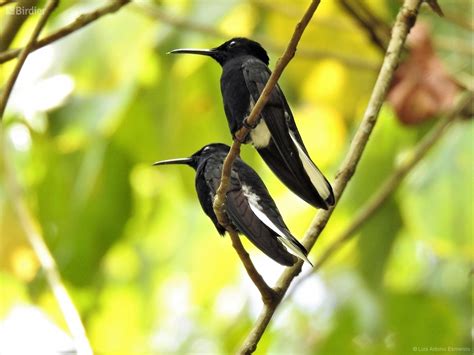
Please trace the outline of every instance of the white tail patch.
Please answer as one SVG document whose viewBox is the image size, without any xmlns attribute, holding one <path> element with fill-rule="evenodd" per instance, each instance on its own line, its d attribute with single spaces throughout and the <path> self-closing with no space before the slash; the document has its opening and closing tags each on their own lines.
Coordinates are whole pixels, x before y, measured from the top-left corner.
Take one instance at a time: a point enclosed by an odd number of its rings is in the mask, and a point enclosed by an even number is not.
<svg viewBox="0 0 474 355">
<path fill-rule="evenodd" d="M 252 144 L 255 148 L 262 148 L 267 147 L 269 143 L 271 138 L 271 134 L 263 118 L 261 118 L 260 121 L 256 127 L 250 131 L 250 136 Z M 249 115 L 255 105 L 255 101 L 251 95 L 249 101 L 250 103 L 248 113 Z"/>
<path fill-rule="evenodd" d="M 293 142 L 297 148 L 300 159 L 307 174 L 316 189 L 322 198 L 325 200 L 329 197 L 331 193 L 326 180 L 323 175 L 306 154 L 298 142 L 295 138 L 293 133 L 290 130 L 290 136 Z"/>
<path fill-rule="evenodd" d="M 253 129 L 251 130 L 250 135 L 251 140 L 254 147 L 257 148 L 262 148 L 267 147 L 269 143 L 271 138 L 271 134 L 264 120 L 265 119 L 261 119 L 257 126 Z"/>
<path fill-rule="evenodd" d="M 306 255 L 303 254 L 297 246 L 293 244 L 293 242 L 285 237 L 283 237 L 279 236 L 278 239 L 288 248 L 290 252 L 308 263 L 309 263 L 312 267 L 313 265 L 306 256 Z"/>
<path fill-rule="evenodd" d="M 284 244 L 291 253 L 302 259 L 312 265 L 312 264 L 299 248 L 294 244 L 292 240 L 287 237 L 284 232 L 275 225 L 262 210 L 258 203 L 259 199 L 260 200 L 258 196 L 250 191 L 250 189 L 246 186 L 242 186 L 244 194 L 247 198 L 250 207 L 252 211 L 262 223 L 275 232 L 278 236 L 278 240 Z"/>
</svg>

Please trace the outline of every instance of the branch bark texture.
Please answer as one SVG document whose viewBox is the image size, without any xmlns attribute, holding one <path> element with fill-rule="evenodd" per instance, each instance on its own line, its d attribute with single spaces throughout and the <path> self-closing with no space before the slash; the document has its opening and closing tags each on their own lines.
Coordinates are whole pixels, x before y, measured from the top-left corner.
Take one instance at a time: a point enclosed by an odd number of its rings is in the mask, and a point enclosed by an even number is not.
<svg viewBox="0 0 474 355">
<path fill-rule="evenodd" d="M 225 226 L 233 241 L 233 245 L 242 261 L 250 277 L 254 282 L 260 292 L 265 305 L 277 305 L 280 300 L 276 297 L 277 293 L 268 286 L 256 269 L 244 249 L 234 228 L 228 222 L 224 209 L 233 163 L 240 153 L 240 145 L 250 131 L 249 126 L 253 126 L 258 120 L 261 111 L 268 100 L 271 93 L 283 71 L 294 56 L 297 48 L 298 43 L 306 27 L 310 21 L 321 0 L 314 0 L 307 9 L 301 20 L 296 26 L 294 33 L 283 55 L 278 61 L 275 68 L 250 114 L 245 120 L 247 124 L 242 126 L 242 128 L 235 134 L 235 138 L 230 150 L 223 163 L 221 180 L 215 196 L 213 208 L 218 220 L 221 225 Z"/>
<path fill-rule="evenodd" d="M 35 41 L 31 50 L 32 51 L 36 50 L 54 42 L 74 32 L 79 30 L 105 15 L 116 12 L 132 0 L 115 0 L 93 11 L 80 15 L 71 23 L 63 27 L 38 41 Z M 22 49 L 13 49 L 11 50 L 0 53 L 0 63 L 3 63 L 15 58 L 21 53 Z"/>
<path fill-rule="evenodd" d="M 297 25 L 290 41 L 286 49 L 281 58 L 277 62 L 275 67 L 259 98 L 255 104 L 250 114 L 245 120 L 247 124 L 243 126 L 236 134 L 231 149 L 224 162 L 222 173 L 221 182 L 216 194 L 214 202 L 214 210 L 219 221 L 225 224 L 226 221 L 223 210 L 226 194 L 228 189 L 229 179 L 233 163 L 240 151 L 240 146 L 242 142 L 251 130 L 246 126 L 252 126 L 256 124 L 263 108 L 266 104 L 272 91 L 276 85 L 283 71 L 294 56 L 296 52 L 297 46 L 301 38 L 304 31 L 320 3 L 320 0 L 313 0 L 300 21 Z"/>
<path fill-rule="evenodd" d="M 2 27 L 0 37 L 0 51 L 4 51 L 8 48 L 22 26 L 29 16 L 29 15 L 35 7 L 38 1 L 39 0 L 19 0 L 10 14 L 7 9 L 8 16 L 5 20 L 4 24 Z"/>
<path fill-rule="evenodd" d="M 49 0 L 46 5 L 43 12 L 28 41 L 25 47 L 20 52 L 18 61 L 3 90 L 2 95 L 0 98 L 0 122 L 2 120 L 7 103 L 14 85 L 17 79 L 23 65 L 28 55 L 31 51 L 41 31 L 46 24 L 47 20 L 59 3 L 59 0 Z"/>
<path fill-rule="evenodd" d="M 359 211 L 357 215 L 352 220 L 348 227 L 339 235 L 321 255 L 311 271 L 299 279 L 293 286 L 293 290 L 306 279 L 320 269 L 323 264 L 348 241 L 355 236 L 360 227 L 370 219 L 398 188 L 403 180 L 426 155 L 435 144 L 440 140 L 451 125 L 462 113 L 467 106 L 474 98 L 474 92 L 466 92 L 461 95 L 458 102 L 452 110 L 433 128 L 423 138 L 416 146 L 410 154 L 408 158 L 400 164 L 380 186 L 378 189 Z"/>
<path fill-rule="evenodd" d="M 360 160 L 371 133 L 376 123 L 378 115 L 387 93 L 396 68 L 408 34 L 416 19 L 422 0 L 405 0 L 403 5 L 398 14 L 392 33 L 388 48 L 379 74 L 362 121 L 353 139 L 347 155 L 340 168 L 333 187 L 337 202 L 340 199 L 349 181 L 352 177 Z M 239 351 L 242 355 L 254 352 L 279 303 L 265 304 L 253 327 Z M 312 223 L 303 241 L 308 250 L 312 248 L 328 221 L 335 207 L 325 211 L 320 211 Z M 302 263 L 300 262 L 292 267 L 285 270 L 280 277 L 277 283 L 276 288 L 281 295 L 278 299 L 282 299 L 292 281 L 300 273 Z"/>
<path fill-rule="evenodd" d="M 267 284 L 263 278 L 256 269 L 251 260 L 249 255 L 244 248 L 242 243 L 239 237 L 237 232 L 232 228 L 228 228 L 227 231 L 231 238 L 232 244 L 243 264 L 249 276 L 261 294 L 262 300 L 264 304 L 270 304 L 276 301 L 277 293 Z"/>
</svg>

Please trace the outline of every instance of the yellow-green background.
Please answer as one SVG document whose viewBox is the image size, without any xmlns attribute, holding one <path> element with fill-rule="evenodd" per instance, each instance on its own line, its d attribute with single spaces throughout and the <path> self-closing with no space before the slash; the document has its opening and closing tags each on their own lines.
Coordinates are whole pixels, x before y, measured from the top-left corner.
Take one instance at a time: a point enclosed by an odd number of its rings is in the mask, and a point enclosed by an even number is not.
<svg viewBox="0 0 474 355">
<path fill-rule="evenodd" d="M 188 156 L 209 142 L 231 142 L 223 110 L 219 87 L 220 67 L 206 57 L 165 55 L 169 50 L 181 47 L 213 47 L 233 36 L 250 36 L 282 47 L 269 53 L 272 67 L 291 36 L 295 24 L 308 2 L 168 0 L 151 3 L 152 8 L 130 5 L 32 55 L 12 95 L 2 128 L 10 154 L 23 187 L 28 205 L 55 258 L 64 281 L 83 318 L 92 345 L 99 354 L 198 353 L 229 353 L 239 347 L 261 308 L 257 291 L 249 281 L 227 237 L 220 238 L 209 219 L 202 213 L 194 191 L 194 171 L 182 166 L 151 167 L 156 160 Z M 284 301 L 259 345 L 258 353 L 291 354 L 410 354 L 414 347 L 471 347 L 471 278 L 473 218 L 473 126 L 469 121 L 457 123 L 404 182 L 401 188 L 335 257 Z M 310 154 L 332 182 L 365 109 L 382 56 L 359 27 L 339 8 L 338 1 L 324 0 L 301 40 L 300 49 L 280 80 Z M 348 223 L 381 182 L 433 124 L 433 120 L 416 127 L 401 126 L 389 105 L 385 105 L 356 175 L 310 257 L 314 261 Z M 0 170 L 0 319 L 5 319 L 17 305 L 33 304 L 41 309 L 60 327 L 66 329 L 65 322 L 15 215 Z M 472 23 L 472 6 L 468 0 L 439 1 L 453 20 L 439 19 L 424 5 L 420 18 L 431 24 L 437 52 L 452 74 L 472 78 L 472 33 L 454 22 Z M 245 146 L 241 156 L 260 173 L 294 235 L 301 237 L 317 212 L 292 194 L 274 177 L 251 147 Z M 50 20 L 44 34 L 105 3 L 100 1 L 63 1 Z M 225 34 L 221 37 L 170 25 L 155 17 L 153 7 L 169 15 L 209 26 Z M 260 271 L 272 283 L 283 269 L 246 243 Z M 401 2 L 393 0 L 367 2 L 378 15 L 391 25 Z M 12 47 L 24 45 L 39 16 L 29 18 Z M 1 66 L 0 77 L 3 83 L 13 68 L 14 61 Z M 320 55 L 313 58 L 303 54 L 316 49 Z M 333 56 L 332 52 L 348 58 L 349 62 Z M 5 14 L 5 8 L 0 9 L 0 22 Z"/>
</svg>

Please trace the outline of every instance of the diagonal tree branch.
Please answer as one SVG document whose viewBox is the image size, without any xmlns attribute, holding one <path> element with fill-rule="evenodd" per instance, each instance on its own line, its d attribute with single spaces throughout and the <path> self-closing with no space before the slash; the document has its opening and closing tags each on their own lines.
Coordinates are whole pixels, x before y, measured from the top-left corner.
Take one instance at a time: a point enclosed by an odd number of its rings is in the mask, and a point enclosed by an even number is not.
<svg viewBox="0 0 474 355">
<path fill-rule="evenodd" d="M 9 195 L 12 206 L 18 217 L 19 223 L 41 266 L 44 271 L 48 285 L 51 289 L 60 309 L 74 341 L 77 354 L 82 355 L 92 355 L 93 353 L 78 311 L 61 279 L 56 263 L 47 246 L 25 202 L 24 194 L 21 187 L 8 151 L 7 140 L 6 134 L 0 134 L 0 149 L 3 149 L 3 158 L 5 178 L 6 191 Z"/>
<path fill-rule="evenodd" d="M 240 146 L 250 131 L 248 127 L 256 124 L 260 114 L 267 102 L 273 89 L 276 85 L 283 71 L 294 56 L 295 55 L 298 43 L 306 27 L 320 3 L 320 0 L 313 0 L 300 21 L 297 25 L 290 41 L 284 53 L 278 60 L 275 67 L 260 96 L 249 115 L 245 120 L 245 125 L 235 134 L 235 138 L 231 148 L 224 162 L 222 172 L 221 182 L 216 194 L 214 201 L 214 210 L 218 219 L 221 224 L 225 225 L 226 221 L 224 210 L 225 196 L 228 189 L 229 179 L 233 163 L 240 151 Z"/>
<path fill-rule="evenodd" d="M 9 97 L 23 65 L 28 55 L 31 51 L 38 36 L 45 25 L 49 17 L 54 10 L 57 6 L 60 0 L 49 0 L 46 5 L 43 12 L 26 45 L 19 54 L 19 58 L 17 63 L 14 69 L 7 82 L 0 98 L 0 121 L 1 123 L 4 113 Z"/>
<path fill-rule="evenodd" d="M 362 121 L 354 137 L 347 155 L 340 168 L 333 186 L 336 200 L 339 200 L 355 171 L 373 129 L 376 123 L 379 112 L 385 98 L 395 70 L 399 62 L 401 53 L 407 36 L 416 19 L 422 0 L 405 0 L 404 4 L 400 10 L 393 28 L 392 34 L 385 58 Z M 250 354 L 255 350 L 279 303 L 265 304 L 260 314 L 239 351 L 242 354 Z M 308 250 L 312 248 L 328 221 L 335 207 L 325 211 L 320 211 L 313 221 L 304 239 L 304 243 Z M 292 267 L 285 270 L 280 277 L 276 285 L 277 291 L 280 295 L 279 300 L 283 297 L 292 281 L 301 271 L 302 261 Z"/>
<path fill-rule="evenodd" d="M 451 125 L 462 113 L 465 108 L 471 103 L 474 98 L 474 92 L 465 92 L 460 97 L 457 104 L 445 116 L 437 125 L 430 130 L 416 146 L 406 160 L 400 164 L 380 186 L 378 189 L 359 211 L 350 224 L 332 243 L 320 256 L 312 269 L 306 274 L 295 282 L 292 288 L 293 291 L 305 280 L 320 269 L 335 252 L 343 245 L 355 236 L 359 228 L 371 218 L 396 190 L 399 187 L 403 180 L 426 155 L 430 150 L 443 136 Z"/>
<path fill-rule="evenodd" d="M 277 305 L 280 300 L 275 297 L 276 293 L 268 287 L 261 276 L 255 268 L 244 249 L 234 228 L 229 224 L 224 208 L 231 173 L 234 160 L 236 159 L 240 152 L 240 147 L 241 143 L 250 131 L 247 127 L 254 125 L 257 121 L 261 111 L 268 100 L 271 93 L 284 69 L 294 56 L 296 51 L 297 45 L 307 25 L 311 19 L 321 0 L 313 0 L 304 15 L 302 19 L 296 26 L 295 30 L 286 50 L 283 55 L 278 61 L 275 68 L 250 114 L 245 120 L 247 124 L 242 127 L 235 135 L 235 138 L 230 150 L 223 163 L 222 170 L 221 180 L 215 196 L 213 208 L 219 223 L 224 226 L 232 238 L 233 245 L 242 261 L 250 277 L 260 291 L 265 305 Z"/>
<path fill-rule="evenodd" d="M 339 4 L 345 12 L 354 19 L 354 20 L 368 35 L 373 44 L 384 53 L 390 37 L 390 30 L 389 26 L 376 16 L 372 12 L 368 6 L 363 1 L 357 0 L 339 0 Z"/>
<path fill-rule="evenodd" d="M 243 264 L 249 276 L 261 294 L 262 300 L 264 304 L 270 304 L 276 301 L 277 293 L 267 284 L 263 278 L 256 269 L 251 260 L 249 255 L 244 248 L 236 230 L 230 227 L 227 231 L 231 238 L 232 244 Z"/>
<path fill-rule="evenodd" d="M 93 11 L 80 15 L 71 23 L 63 27 L 38 41 L 35 41 L 31 51 L 36 50 L 54 42 L 74 32 L 79 30 L 105 15 L 116 12 L 132 0 L 115 0 Z M 0 63 L 3 63 L 15 58 L 21 53 L 21 49 L 13 49 L 0 53 Z"/>
<path fill-rule="evenodd" d="M 14 39 L 18 32 L 33 10 L 37 4 L 38 0 L 19 0 L 13 9 L 6 10 L 8 15 L 3 26 L 2 25 L 0 36 L 0 51 L 6 50 Z"/>
<path fill-rule="evenodd" d="M 16 2 L 18 0 L 0 0 L 0 7 L 2 7 L 9 4 Z"/>
<path fill-rule="evenodd" d="M 224 226 L 225 226 L 226 230 L 230 236 L 233 246 L 236 251 L 250 278 L 259 291 L 262 298 L 263 303 L 266 304 L 274 303 L 278 295 L 265 281 L 253 264 L 248 253 L 246 251 L 235 228 L 228 222 L 227 215 L 223 212 L 218 217 L 219 223 Z M 240 151 L 240 145 L 236 146 L 232 145 L 231 149 L 229 153 L 235 156 L 238 156 Z M 228 167 L 229 171 L 227 177 L 225 177 L 226 184 L 229 184 L 229 178 L 231 171 L 231 165 Z M 221 176 L 221 185 L 223 180 Z"/>
</svg>

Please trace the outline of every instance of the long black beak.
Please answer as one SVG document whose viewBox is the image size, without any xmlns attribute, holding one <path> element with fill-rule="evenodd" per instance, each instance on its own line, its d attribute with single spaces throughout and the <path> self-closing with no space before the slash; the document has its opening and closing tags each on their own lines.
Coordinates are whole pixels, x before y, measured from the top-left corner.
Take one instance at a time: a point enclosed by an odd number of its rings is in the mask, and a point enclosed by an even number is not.
<svg viewBox="0 0 474 355">
<path fill-rule="evenodd" d="M 214 57 L 216 52 L 214 49 L 197 49 L 187 48 L 184 48 L 180 49 L 175 49 L 167 53 L 168 54 L 192 54 L 203 55 L 207 56 Z"/>
<path fill-rule="evenodd" d="M 153 165 L 155 166 L 162 165 L 175 164 L 188 165 L 192 165 L 193 161 L 193 158 L 178 158 L 176 159 L 172 159 L 155 162 Z"/>
</svg>

